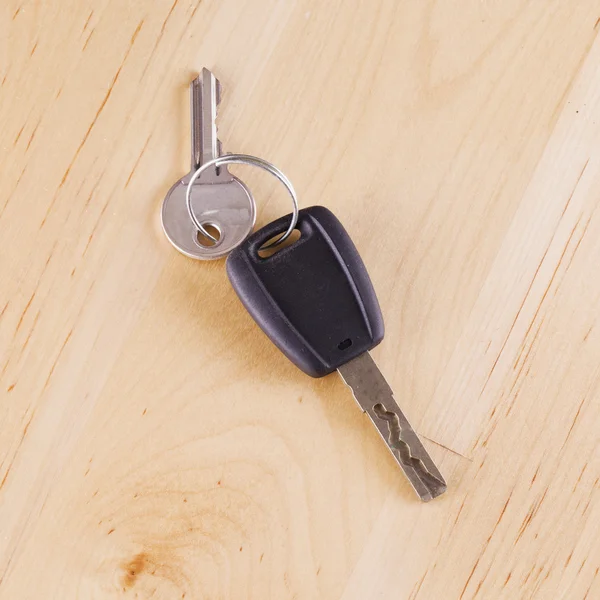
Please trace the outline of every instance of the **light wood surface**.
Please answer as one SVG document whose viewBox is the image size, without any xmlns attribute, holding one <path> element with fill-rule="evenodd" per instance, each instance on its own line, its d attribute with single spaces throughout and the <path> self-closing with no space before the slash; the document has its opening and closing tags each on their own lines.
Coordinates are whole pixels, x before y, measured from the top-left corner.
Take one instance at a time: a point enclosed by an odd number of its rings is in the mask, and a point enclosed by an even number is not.
<svg viewBox="0 0 600 600">
<path fill-rule="evenodd" d="M 600 303 L 600 7 L 590 0 L 425 2 L 389 0 L 333 2 L 277 0 L 5 0 L 1 13 L 0 350 L 0 595 L 1 599 L 340 599 L 345 600 L 600 599 L 600 329 L 597 320 Z M 269 343 L 242 308 L 226 278 L 223 261 L 199 264 L 178 254 L 163 237 L 158 218 L 162 198 L 189 164 L 188 83 L 203 65 L 214 70 L 224 87 L 218 127 L 224 150 L 255 154 L 273 161 L 294 180 L 302 206 L 324 204 L 336 213 L 353 236 L 378 290 L 388 333 L 373 354 L 449 483 L 449 491 L 433 503 L 421 504 L 337 375 L 314 381 L 297 370 Z M 260 226 L 289 210 L 285 193 L 263 173 L 237 167 L 258 201 Z"/>
</svg>

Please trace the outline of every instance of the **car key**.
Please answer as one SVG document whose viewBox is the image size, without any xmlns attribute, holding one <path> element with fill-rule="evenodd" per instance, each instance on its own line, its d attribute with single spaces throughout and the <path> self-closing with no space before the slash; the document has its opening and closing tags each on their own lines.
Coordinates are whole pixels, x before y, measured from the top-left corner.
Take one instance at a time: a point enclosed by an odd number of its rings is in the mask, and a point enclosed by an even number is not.
<svg viewBox="0 0 600 600">
<path fill-rule="evenodd" d="M 445 481 L 394 399 L 392 391 L 368 351 L 380 343 L 384 335 L 384 325 L 378 301 L 366 269 L 353 243 L 338 219 L 326 207 L 314 206 L 300 211 L 297 227 L 301 235 L 298 240 L 264 259 L 258 252 L 266 242 L 282 233 L 290 222 L 290 215 L 274 221 L 251 236 L 231 253 L 227 260 L 228 277 L 243 304 L 260 327 L 288 358 L 308 375 L 320 377 L 337 370 L 350 388 L 361 409 L 367 413 L 421 499 L 427 502 L 447 490 Z"/>
<path fill-rule="evenodd" d="M 254 226 L 256 215 L 255 202 L 250 192 L 239 179 L 230 174 L 226 166 L 210 169 L 194 182 L 192 189 L 192 208 L 201 225 L 205 227 L 210 236 L 202 236 L 190 218 L 186 204 L 186 190 L 195 171 L 203 164 L 220 156 L 222 148 L 217 137 L 216 120 L 217 106 L 220 100 L 220 84 L 211 71 L 204 68 L 201 74 L 190 84 L 192 161 L 190 173 L 175 183 L 169 191 L 163 203 L 161 216 L 164 232 L 176 249 L 189 257 L 199 259 L 214 259 L 223 257 L 246 238 Z"/>
</svg>

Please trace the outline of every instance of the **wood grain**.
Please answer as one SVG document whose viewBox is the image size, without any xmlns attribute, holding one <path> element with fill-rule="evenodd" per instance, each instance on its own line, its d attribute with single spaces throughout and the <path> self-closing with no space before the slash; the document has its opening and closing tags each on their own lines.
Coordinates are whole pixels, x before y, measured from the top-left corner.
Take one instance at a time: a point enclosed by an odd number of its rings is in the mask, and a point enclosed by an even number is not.
<svg viewBox="0 0 600 600">
<path fill-rule="evenodd" d="M 600 331 L 598 327 L 600 243 L 600 8 L 591 0 L 424 2 L 381 0 L 358 2 L 202 0 L 6 0 L 0 12 L 1 54 L 0 311 L 0 598 L 8 600 L 141 598 L 187 599 L 579 599 L 600 597 L 600 547 L 595 536 L 600 514 Z M 218 125 L 225 150 L 255 154 L 273 161 L 293 179 L 303 206 L 322 203 L 337 214 L 352 235 L 372 275 L 386 320 L 386 340 L 373 354 L 449 482 L 449 492 L 427 506 L 420 503 L 338 377 L 312 380 L 292 367 L 258 330 L 227 283 L 223 262 L 198 264 L 177 254 L 163 237 L 157 215 L 165 193 L 189 165 L 187 84 L 203 65 L 215 71 L 225 88 Z M 285 194 L 263 174 L 238 168 L 259 203 L 259 226 L 286 211 Z"/>
</svg>

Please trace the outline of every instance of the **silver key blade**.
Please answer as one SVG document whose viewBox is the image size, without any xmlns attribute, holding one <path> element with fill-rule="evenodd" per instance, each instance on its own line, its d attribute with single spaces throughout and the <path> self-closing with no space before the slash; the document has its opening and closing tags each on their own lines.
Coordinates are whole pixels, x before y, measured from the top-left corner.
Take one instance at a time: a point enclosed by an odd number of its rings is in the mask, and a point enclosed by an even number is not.
<svg viewBox="0 0 600 600">
<path fill-rule="evenodd" d="M 256 205 L 251 193 L 241 181 L 229 173 L 227 168 L 210 169 L 194 182 L 191 196 L 193 212 L 201 224 L 213 226 L 221 235 L 209 237 L 213 243 L 198 235 L 198 231 L 188 212 L 186 199 L 187 187 L 194 173 L 203 162 L 221 154 L 221 148 L 217 136 L 215 118 L 220 96 L 220 83 L 208 69 L 203 69 L 202 73 L 190 83 L 192 171 L 176 181 L 167 194 L 162 205 L 161 218 L 163 229 L 168 239 L 178 251 L 191 258 L 203 260 L 222 258 L 245 240 L 252 230 L 256 217 Z"/>
<path fill-rule="evenodd" d="M 202 73 L 190 83 L 191 127 L 192 172 L 196 170 L 203 164 L 219 156 L 221 151 L 216 125 L 217 107 L 220 101 L 220 83 L 209 69 L 203 68 Z M 217 174 L 223 173 L 228 176 L 227 168 L 219 168 Z M 210 180 L 208 172 L 202 179 L 206 182 Z M 218 180 L 222 182 L 223 178 Z"/>
<path fill-rule="evenodd" d="M 338 370 L 344 381 L 351 389 L 361 409 L 368 414 L 396 460 L 403 470 L 416 492 L 423 501 L 428 501 L 444 493 L 447 488 L 446 482 L 394 399 L 392 390 L 369 353 L 365 353 L 341 366 Z"/>
</svg>

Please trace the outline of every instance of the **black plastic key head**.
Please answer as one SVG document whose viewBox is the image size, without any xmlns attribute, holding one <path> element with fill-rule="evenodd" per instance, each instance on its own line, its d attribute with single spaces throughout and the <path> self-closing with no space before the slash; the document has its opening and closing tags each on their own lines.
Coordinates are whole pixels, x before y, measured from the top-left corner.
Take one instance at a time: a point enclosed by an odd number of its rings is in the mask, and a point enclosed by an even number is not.
<svg viewBox="0 0 600 600">
<path fill-rule="evenodd" d="M 227 260 L 227 270 L 230 281 L 247 310 L 262 329 L 289 359 L 305 372 L 314 377 L 323 376 L 377 345 L 384 337 L 384 325 L 378 301 L 366 269 L 353 243 L 338 219 L 326 207 L 314 206 L 300 211 L 297 227 L 301 235 L 297 241 L 266 258 L 259 256 L 259 250 L 264 243 L 285 231 L 290 221 L 291 214 L 269 224 L 251 236 L 241 245 L 232 251 Z"/>
</svg>

